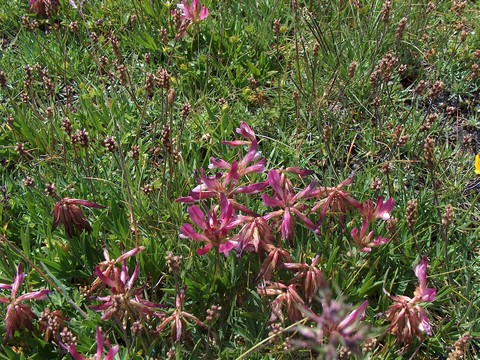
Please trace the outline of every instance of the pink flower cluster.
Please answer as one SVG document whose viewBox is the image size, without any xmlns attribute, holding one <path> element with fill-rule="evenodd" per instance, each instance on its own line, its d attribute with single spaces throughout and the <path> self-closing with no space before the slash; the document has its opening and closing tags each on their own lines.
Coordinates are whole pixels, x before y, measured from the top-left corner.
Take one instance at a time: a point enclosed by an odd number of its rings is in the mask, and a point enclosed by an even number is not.
<svg viewBox="0 0 480 360">
<path fill-rule="evenodd" d="M 388 243 L 389 239 L 381 236 L 376 236 L 373 228 L 376 220 L 388 220 L 395 201 L 391 198 L 385 201 L 380 196 L 375 205 L 371 199 L 361 203 L 350 195 L 346 188 L 353 183 L 353 175 L 335 187 L 319 186 L 314 179 L 306 188 L 298 190 L 290 175 L 303 179 L 314 172 L 295 168 L 277 169 L 269 170 L 265 180 L 250 182 L 255 178 L 254 174 L 263 174 L 266 170 L 266 160 L 258 150 L 258 143 L 254 132 L 245 122 L 241 122 L 240 126 L 236 131 L 244 139 L 222 142 L 231 147 L 249 146 L 245 156 L 230 163 L 220 158 L 211 158 L 209 168 L 218 171 L 213 175 L 209 176 L 200 168 L 197 185 L 188 196 L 176 200 L 188 204 L 198 203 L 205 206 L 207 200 L 213 201 L 212 208 L 205 214 L 199 205 L 191 205 L 188 211 L 193 224 L 199 228 L 198 232 L 188 223 L 180 227 L 180 236 L 199 242 L 205 242 L 205 246 L 197 251 L 197 255 L 203 255 L 212 249 L 227 255 L 232 249 L 240 254 L 246 251 L 265 251 L 270 253 L 280 245 L 275 240 L 276 233 L 293 246 L 296 230 L 296 224 L 300 223 L 315 234 L 320 234 L 321 226 L 326 218 L 336 215 L 340 225 L 344 227 L 346 214 L 352 210 L 357 210 L 362 219 L 362 229 L 354 228 L 351 232 L 352 241 L 364 252 L 370 252 L 372 248 Z M 250 209 L 239 200 L 240 196 L 259 194 L 264 206 L 272 210 L 262 216 Z M 240 226 L 241 230 L 234 233 L 234 229 Z"/>
<path fill-rule="evenodd" d="M 431 337 L 432 332 L 429 320 L 421 304 L 434 301 L 436 294 L 436 289 L 432 288 L 427 288 L 426 281 L 428 263 L 427 258 L 423 256 L 421 262 L 414 267 L 414 271 L 419 281 L 412 298 L 402 295 L 393 296 L 384 289 L 385 293 L 395 302 L 389 308 L 386 313 L 387 320 L 390 324 L 388 329 L 396 338 L 398 344 L 409 345 L 414 337 L 421 339 L 423 333 Z"/>
</svg>

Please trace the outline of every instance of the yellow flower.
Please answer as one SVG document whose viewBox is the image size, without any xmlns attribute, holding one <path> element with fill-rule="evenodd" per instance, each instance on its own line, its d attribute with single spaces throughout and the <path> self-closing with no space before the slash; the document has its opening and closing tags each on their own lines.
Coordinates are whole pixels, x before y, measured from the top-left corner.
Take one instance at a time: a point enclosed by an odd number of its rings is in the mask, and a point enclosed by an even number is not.
<svg viewBox="0 0 480 360">
<path fill-rule="evenodd" d="M 477 154 L 475 160 L 475 173 L 478 175 L 480 175 L 480 155 Z"/>
</svg>

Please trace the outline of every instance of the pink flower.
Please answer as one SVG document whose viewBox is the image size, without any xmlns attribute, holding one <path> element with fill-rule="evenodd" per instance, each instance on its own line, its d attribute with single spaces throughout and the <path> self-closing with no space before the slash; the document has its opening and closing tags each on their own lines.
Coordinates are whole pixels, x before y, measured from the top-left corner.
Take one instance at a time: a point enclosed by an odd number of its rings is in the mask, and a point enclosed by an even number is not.
<svg viewBox="0 0 480 360">
<path fill-rule="evenodd" d="M 177 291 L 175 301 L 175 308 L 170 316 L 169 316 L 157 327 L 156 332 L 160 333 L 171 323 L 171 336 L 173 341 L 177 343 L 183 340 L 185 336 L 186 330 L 186 319 L 192 321 L 204 329 L 208 329 L 207 325 L 193 315 L 183 310 L 184 305 L 185 301 L 185 292 L 186 288 L 184 287 Z"/>
<path fill-rule="evenodd" d="M 105 261 L 100 262 L 98 265 L 98 269 L 100 270 L 104 277 L 109 278 L 113 278 L 117 277 L 120 270 L 116 267 L 116 264 L 123 263 L 123 261 L 132 256 L 134 256 L 141 252 L 145 250 L 145 246 L 141 246 L 135 248 L 120 255 L 117 259 L 111 260 L 107 249 L 104 249 L 104 253 Z M 100 290 L 106 287 L 106 284 L 102 282 L 98 276 L 92 284 L 87 294 L 87 298 L 100 286 Z"/>
<path fill-rule="evenodd" d="M 370 252 L 372 247 L 378 247 L 390 241 L 390 239 L 379 236 L 374 239 L 374 231 L 369 231 L 370 225 L 374 223 L 378 219 L 386 220 L 390 219 L 390 213 L 393 209 L 394 205 L 394 199 L 390 198 L 384 203 L 382 197 L 379 197 L 375 208 L 372 200 L 368 200 L 361 204 L 359 208 L 363 220 L 362 227 L 360 231 L 356 227 L 351 231 L 351 235 L 356 245 L 360 247 L 362 252 Z"/>
<path fill-rule="evenodd" d="M 188 5 L 186 0 L 183 0 L 182 4 L 178 4 L 177 7 L 182 13 L 182 19 L 189 19 L 192 23 L 196 23 L 204 20 L 208 17 L 209 13 L 208 9 L 202 4 L 201 8 L 198 0 L 191 0 L 191 6 Z"/>
<path fill-rule="evenodd" d="M 114 360 L 115 356 L 119 351 L 119 347 L 120 346 L 116 345 L 112 347 L 109 342 L 109 341 L 104 339 L 102 331 L 100 327 L 97 327 L 96 334 L 97 351 L 95 357 L 94 355 L 93 360 L 102 360 L 103 351 L 104 347 L 104 343 L 105 341 L 109 349 L 107 355 L 103 359 L 104 360 Z M 85 357 L 79 353 L 74 344 L 71 344 L 67 350 L 74 360 L 85 360 L 92 359 L 89 357 Z"/>
<path fill-rule="evenodd" d="M 243 226 L 239 233 L 231 238 L 230 241 L 236 244 L 235 247 L 236 251 L 240 254 L 244 251 L 253 251 L 258 253 L 260 249 L 266 250 L 268 246 L 274 243 L 275 239 L 272 233 L 272 230 L 265 219 L 260 216 L 247 216 L 241 215 L 236 218 L 238 219 L 231 223 L 232 227 L 236 224 L 242 224 Z"/>
<path fill-rule="evenodd" d="M 119 322 L 125 329 L 127 326 L 127 321 L 130 319 L 134 321 L 148 317 L 160 317 L 164 315 L 155 311 L 165 306 L 153 303 L 142 298 L 143 288 L 134 288 L 134 283 L 138 277 L 139 271 L 138 263 L 130 277 L 126 264 L 126 260 L 123 260 L 121 270 L 116 269 L 110 273 L 107 278 L 102 271 L 99 266 L 96 267 L 95 274 L 104 284 L 110 288 L 107 296 L 95 298 L 103 304 L 92 306 L 92 309 L 103 312 L 101 319 L 106 320 L 113 318 Z"/>
<path fill-rule="evenodd" d="M 383 202 L 383 198 L 379 197 L 377 201 L 376 207 L 374 208 L 372 200 L 368 200 L 361 204 L 360 210 L 361 216 L 367 220 L 367 221 L 371 222 L 377 219 L 388 220 L 390 219 L 390 213 L 393 209 L 395 203 L 393 198 L 389 198 L 386 202 Z"/>
<path fill-rule="evenodd" d="M 342 227 L 345 223 L 346 214 L 348 210 L 360 208 L 360 204 L 343 188 L 349 186 L 353 183 L 354 173 L 353 173 L 345 180 L 335 187 L 321 187 L 315 190 L 315 192 L 311 195 L 321 199 L 314 206 L 311 211 L 314 212 L 321 208 L 321 211 L 319 221 L 321 223 L 329 211 L 331 214 L 337 214 L 340 223 Z"/>
<path fill-rule="evenodd" d="M 6 311 L 5 321 L 6 329 L 6 337 L 4 343 L 6 343 L 15 333 L 18 330 L 28 329 L 29 331 L 33 331 L 33 327 L 32 320 L 36 319 L 37 317 L 31 309 L 29 305 L 21 303 L 24 301 L 33 299 L 36 300 L 45 300 L 52 291 L 46 290 L 47 289 L 27 293 L 17 297 L 17 293 L 19 290 L 24 278 L 24 274 L 22 270 L 22 265 L 19 263 L 17 267 L 17 273 L 13 281 L 13 284 L 0 284 L 0 289 L 11 290 L 10 298 L 0 296 L 0 302 L 8 305 Z"/>
<path fill-rule="evenodd" d="M 380 236 L 374 239 L 374 231 L 368 232 L 369 224 L 368 222 L 364 220 L 362 226 L 361 230 L 359 232 L 358 228 L 354 228 L 351 232 L 352 239 L 354 240 L 355 244 L 359 247 L 362 252 L 371 252 L 371 248 L 380 246 L 389 242 L 390 240 L 389 238 L 385 238 Z"/>
<path fill-rule="evenodd" d="M 436 294 L 436 289 L 426 287 L 426 276 L 428 264 L 427 258 L 423 255 L 421 263 L 413 267 L 419 282 L 414 292 L 414 297 L 412 298 L 403 295 L 397 296 L 392 296 L 385 289 L 384 292 L 395 302 L 389 308 L 386 313 L 386 319 L 390 324 L 388 331 L 396 337 L 397 344 L 409 345 L 414 337 L 421 339 L 423 332 L 429 336 L 432 335 L 431 327 L 426 312 L 420 304 L 424 302 L 430 302 L 434 301 Z"/>
<path fill-rule="evenodd" d="M 299 201 L 310 198 L 315 186 L 315 180 L 305 189 L 295 193 L 293 189 L 293 185 L 284 173 L 280 173 L 274 169 L 268 172 L 268 184 L 274 190 L 273 198 L 263 193 L 262 198 L 265 205 L 269 207 L 280 207 L 280 210 L 272 212 L 264 217 L 268 220 L 279 217 L 283 217 L 280 227 L 282 238 L 292 241 L 294 235 L 295 219 L 292 214 L 301 220 L 307 227 L 313 231 L 317 231 L 317 226 L 305 215 L 301 212 L 306 206 Z"/>
<path fill-rule="evenodd" d="M 232 206 L 226 197 L 222 193 L 221 198 L 221 212 L 219 217 L 217 214 L 219 209 L 213 209 L 208 213 L 207 220 L 205 220 L 205 215 L 201 209 L 195 205 L 191 206 L 188 210 L 191 219 L 194 224 L 202 230 L 202 232 L 196 232 L 190 224 L 184 223 L 180 229 L 180 237 L 184 238 L 188 238 L 195 241 L 208 243 L 202 248 L 197 250 L 197 255 L 201 256 L 205 254 L 213 247 L 226 256 L 228 256 L 229 251 L 236 245 L 226 237 L 229 231 L 235 224 L 233 222 L 235 214 Z"/>
<path fill-rule="evenodd" d="M 362 343 L 366 336 L 366 326 L 360 324 L 360 320 L 364 317 L 365 311 L 368 306 L 368 301 L 364 301 L 358 308 L 345 315 L 344 305 L 340 302 L 324 298 L 322 301 L 322 314 L 318 315 L 306 307 L 302 308 L 303 313 L 313 324 L 313 326 L 299 326 L 293 329 L 298 332 L 305 338 L 302 340 L 293 340 L 292 345 L 297 348 L 300 347 L 310 349 L 316 349 L 325 352 L 324 359 L 337 359 L 337 350 L 339 345 L 347 347 L 351 352 L 358 352 L 360 343 Z"/>
<path fill-rule="evenodd" d="M 54 205 L 54 219 L 52 227 L 52 232 L 60 225 L 64 226 L 68 237 L 71 238 L 75 235 L 78 235 L 85 230 L 89 233 L 92 229 L 82 210 L 78 205 L 91 208 L 104 208 L 104 206 L 85 200 L 77 199 L 63 198 Z"/>
</svg>

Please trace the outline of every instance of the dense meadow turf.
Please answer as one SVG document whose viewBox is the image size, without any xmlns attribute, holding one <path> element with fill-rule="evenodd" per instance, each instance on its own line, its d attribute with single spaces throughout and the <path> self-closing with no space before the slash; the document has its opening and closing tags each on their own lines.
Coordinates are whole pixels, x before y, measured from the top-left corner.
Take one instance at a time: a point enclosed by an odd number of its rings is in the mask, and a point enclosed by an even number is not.
<svg viewBox="0 0 480 360">
<path fill-rule="evenodd" d="M 211 0 L 200 1 L 125 0 L 14 0 L 0 2 L 0 335 L 0 359 L 472 359 L 480 357 L 480 244 L 479 240 L 480 142 L 480 8 L 479 1 L 423 1 Z"/>
</svg>

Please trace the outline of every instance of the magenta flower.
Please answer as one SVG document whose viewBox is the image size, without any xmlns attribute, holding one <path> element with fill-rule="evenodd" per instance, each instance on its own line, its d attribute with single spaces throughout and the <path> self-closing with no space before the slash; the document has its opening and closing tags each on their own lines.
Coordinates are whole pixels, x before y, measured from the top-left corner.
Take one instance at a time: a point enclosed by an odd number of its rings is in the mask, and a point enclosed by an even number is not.
<svg viewBox="0 0 480 360">
<path fill-rule="evenodd" d="M 177 7 L 182 13 L 182 19 L 187 19 L 193 23 L 197 23 L 204 20 L 208 17 L 209 13 L 208 9 L 203 4 L 200 9 L 200 4 L 198 0 L 191 0 L 191 6 L 188 5 L 186 0 L 183 0 L 182 4 L 178 4 Z"/>
<path fill-rule="evenodd" d="M 120 346 L 116 345 L 112 347 L 109 342 L 109 341 L 104 339 L 102 331 L 100 327 L 97 327 L 96 334 L 97 351 L 92 360 L 101 360 L 104 348 L 104 343 L 106 343 L 108 348 L 108 353 L 103 359 L 104 360 L 114 360 L 115 356 L 119 351 L 119 347 Z M 68 346 L 67 350 L 74 360 L 87 360 L 93 358 L 85 357 L 79 353 L 74 344 Z"/>
<path fill-rule="evenodd" d="M 193 315 L 183 310 L 184 305 L 185 301 L 185 286 L 178 291 L 176 295 L 175 306 L 176 306 L 171 315 L 166 318 L 156 329 L 157 333 L 161 333 L 170 323 L 171 325 L 171 336 L 173 341 L 177 343 L 183 340 L 185 336 L 186 330 L 186 320 L 190 320 L 197 324 L 205 330 L 208 329 L 207 325 Z"/>
<path fill-rule="evenodd" d="M 240 255 L 245 251 L 253 251 L 258 253 L 261 250 L 267 250 L 268 247 L 274 243 L 275 239 L 272 233 L 272 229 L 264 218 L 260 216 L 248 216 L 240 215 L 231 224 L 232 227 L 242 224 L 243 226 L 237 235 L 235 235 L 229 240 L 235 244 L 235 249 Z"/>
<path fill-rule="evenodd" d="M 353 173 L 345 180 L 335 187 L 320 187 L 311 195 L 321 199 L 314 205 L 311 211 L 314 212 L 321 208 L 321 211 L 319 221 L 321 223 L 327 214 L 329 212 L 338 215 L 338 218 L 340 225 L 344 225 L 347 212 L 352 209 L 360 209 L 360 204 L 343 188 L 351 185 L 353 183 L 354 173 Z"/>
<path fill-rule="evenodd" d="M 315 180 L 306 188 L 297 193 L 294 192 L 292 184 L 284 173 L 280 174 L 275 169 L 268 172 L 268 183 L 274 192 L 273 198 L 263 193 L 262 198 L 265 205 L 269 207 L 280 207 L 280 210 L 269 213 L 264 218 L 268 220 L 273 218 L 282 217 L 282 221 L 280 227 L 281 234 L 283 239 L 287 239 L 291 242 L 293 240 L 295 223 L 295 216 L 301 220 L 307 227 L 313 231 L 317 231 L 317 226 L 305 215 L 301 211 L 305 210 L 306 206 L 298 201 L 310 198 L 315 186 Z"/>
<path fill-rule="evenodd" d="M 436 289 L 426 287 L 426 276 L 428 264 L 427 258 L 423 255 L 421 263 L 414 267 L 414 271 L 419 281 L 419 283 L 415 289 L 413 298 L 401 295 L 399 296 L 392 296 L 385 289 L 384 292 L 395 302 L 389 308 L 386 313 L 387 320 L 390 324 L 388 331 L 396 337 L 397 344 L 409 345 L 414 337 L 421 339 L 423 332 L 429 336 L 432 335 L 431 327 L 426 312 L 420 304 L 426 302 L 430 302 L 434 301 L 436 294 Z"/>
<path fill-rule="evenodd" d="M 360 205 L 360 213 L 363 219 L 361 231 L 357 228 L 355 228 L 351 231 L 351 235 L 356 245 L 360 248 L 362 252 L 370 252 L 372 247 L 377 247 L 387 243 L 390 239 L 379 236 L 374 239 L 374 231 L 369 231 L 371 225 L 378 219 L 386 220 L 390 219 L 390 213 L 393 209 L 394 205 L 394 199 L 390 198 L 384 203 L 382 197 L 379 197 L 375 207 L 372 200 L 368 200 Z"/>
<path fill-rule="evenodd" d="M 358 308 L 345 315 L 344 305 L 340 302 L 327 299 L 322 299 L 322 314 L 318 315 L 309 309 L 304 307 L 302 311 L 307 318 L 313 322 L 313 326 L 299 326 L 293 329 L 298 332 L 305 338 L 301 340 L 292 340 L 292 345 L 297 348 L 315 349 L 325 352 L 325 357 L 321 357 L 330 360 L 337 359 L 337 350 L 339 345 L 347 347 L 351 351 L 355 353 L 359 351 L 359 344 L 362 343 L 366 336 L 366 326 L 362 326 L 360 322 L 363 317 L 368 306 L 368 301 L 364 301 Z"/>
<path fill-rule="evenodd" d="M 141 246 L 133 249 L 120 255 L 117 259 L 111 260 L 107 249 L 103 249 L 105 261 L 100 262 L 98 265 L 99 270 L 101 271 L 104 277 L 109 278 L 115 279 L 118 275 L 119 270 L 115 264 L 123 263 L 123 261 L 132 256 L 134 256 L 141 252 L 145 250 L 145 246 Z M 106 287 L 106 285 L 98 276 L 92 284 L 87 294 L 87 298 L 100 286 L 99 291 Z"/>
<path fill-rule="evenodd" d="M 72 239 L 73 235 L 77 236 L 85 230 L 88 232 L 93 231 L 89 223 L 79 205 L 91 208 L 104 208 L 104 206 L 85 200 L 77 199 L 63 198 L 54 205 L 54 219 L 52 227 L 52 232 L 60 225 L 64 226 L 68 237 Z"/>
<path fill-rule="evenodd" d="M 227 238 L 228 232 L 236 225 L 233 221 L 235 216 L 232 206 L 226 197 L 222 193 L 221 198 L 221 212 L 218 217 L 218 209 L 212 209 L 207 216 L 207 220 L 205 220 L 205 215 L 201 209 L 195 205 L 189 207 L 188 212 L 193 223 L 203 231 L 197 233 L 189 223 L 184 223 L 180 229 L 180 238 L 188 238 L 195 241 L 208 243 L 203 248 L 197 249 L 197 255 L 201 256 L 205 254 L 212 248 L 216 248 L 227 257 L 229 252 L 236 244 Z"/>
<path fill-rule="evenodd" d="M 371 252 L 372 247 L 378 247 L 389 242 L 390 240 L 389 238 L 385 238 L 380 236 L 374 238 L 374 231 L 368 232 L 369 224 L 368 222 L 364 220 L 360 231 L 356 228 L 352 229 L 351 236 L 355 243 L 360 249 L 363 252 Z"/>
<path fill-rule="evenodd" d="M 377 219 L 388 220 L 390 219 L 390 213 L 393 209 L 395 203 L 393 198 L 389 198 L 387 201 L 383 202 L 383 198 L 379 197 L 376 204 L 375 209 L 372 200 L 368 200 L 361 204 L 360 210 L 361 216 L 369 222 L 372 222 Z"/>
<path fill-rule="evenodd" d="M 29 305 L 21 302 L 28 300 L 43 300 L 47 298 L 51 291 L 45 289 L 24 294 L 17 297 L 17 293 L 19 290 L 24 278 L 24 274 L 22 270 L 22 265 L 19 263 L 17 267 L 17 273 L 13 281 L 13 284 L 0 284 L 0 289 L 11 290 L 10 298 L 0 296 L 0 302 L 8 305 L 6 311 L 5 321 L 6 329 L 6 337 L 3 343 L 5 343 L 12 337 L 13 337 L 16 331 L 20 331 L 26 329 L 33 332 L 33 325 L 32 321 L 38 317 L 34 314 Z"/>
<path fill-rule="evenodd" d="M 240 177 L 250 173 L 261 173 L 265 170 L 266 158 L 261 157 L 261 153 L 258 149 L 258 143 L 254 132 L 246 123 L 242 121 L 239 128 L 235 131 L 248 140 L 222 141 L 223 144 L 234 147 L 245 145 L 250 145 L 250 148 L 246 155 L 238 163 L 238 169 L 237 171 Z M 224 160 L 216 158 L 211 158 L 209 168 L 215 168 L 227 170 L 230 170 L 232 165 Z M 254 165 L 250 163 L 255 162 Z"/>
<path fill-rule="evenodd" d="M 121 270 L 112 271 L 107 278 L 102 271 L 99 266 L 96 267 L 95 274 L 104 284 L 110 288 L 110 295 L 95 298 L 103 304 L 92 306 L 92 309 L 103 312 L 101 319 L 106 320 L 112 318 L 117 321 L 126 329 L 128 319 L 135 321 L 140 319 L 144 319 L 149 316 L 162 317 L 163 315 L 156 310 L 165 306 L 142 299 L 143 288 L 134 288 L 134 284 L 138 277 L 139 271 L 138 263 L 130 277 L 128 274 L 128 269 L 126 265 L 126 260 L 123 260 Z"/>
</svg>

